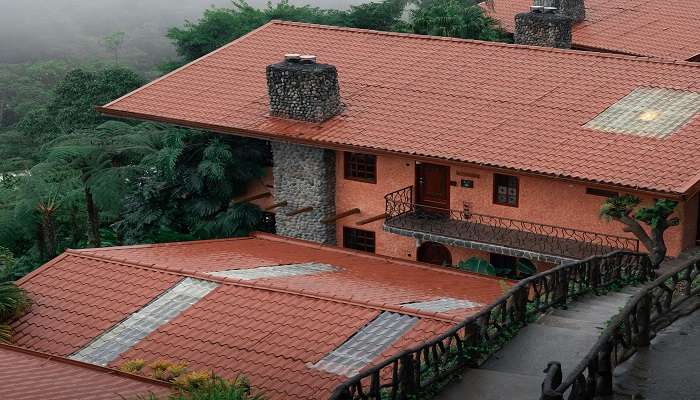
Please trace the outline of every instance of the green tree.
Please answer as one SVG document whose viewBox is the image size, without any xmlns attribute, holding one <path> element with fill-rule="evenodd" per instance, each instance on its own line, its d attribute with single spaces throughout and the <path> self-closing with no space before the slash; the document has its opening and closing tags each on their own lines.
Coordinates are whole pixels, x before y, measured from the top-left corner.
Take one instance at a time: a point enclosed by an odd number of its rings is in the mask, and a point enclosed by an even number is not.
<svg viewBox="0 0 700 400">
<path fill-rule="evenodd" d="M 646 207 L 640 206 L 641 201 L 638 197 L 631 195 L 608 198 L 601 207 L 600 213 L 602 217 L 620 222 L 624 225 L 623 231 L 632 233 L 644 246 L 648 250 L 653 268 L 658 268 L 665 258 L 667 253 L 667 248 L 664 237 L 664 233 L 667 229 L 680 223 L 679 219 L 673 215 L 678 202 L 665 199 L 656 200 L 653 205 Z M 642 224 L 646 224 L 647 230 Z"/>
<path fill-rule="evenodd" d="M 14 276 L 13 271 L 15 267 L 15 260 L 11 252 L 7 248 L 0 247 L 0 343 L 10 343 L 12 330 L 9 324 L 12 320 L 21 315 L 31 305 L 31 301 L 23 290 L 15 285 L 12 281 Z"/>
<path fill-rule="evenodd" d="M 126 36 L 126 32 L 115 32 L 108 35 L 103 38 L 100 43 L 107 51 L 113 54 L 114 58 L 114 64 L 118 66 L 119 64 L 119 53 L 123 45 Z"/>
<path fill-rule="evenodd" d="M 411 12 L 410 22 L 404 27 L 412 33 L 440 36 L 444 36 L 491 41 L 507 41 L 507 36 L 500 26 L 498 22 L 485 14 L 482 8 L 468 1 L 460 0 L 435 0 L 423 4 L 417 9 Z"/>
<path fill-rule="evenodd" d="M 227 237 L 245 235 L 257 225 L 261 215 L 258 208 L 248 204 L 236 204 L 231 202 L 232 198 L 243 193 L 250 181 L 262 177 L 268 149 L 264 142 L 227 135 L 219 135 L 173 127 L 161 126 L 162 147 L 159 151 L 145 158 L 144 163 L 148 172 L 137 181 L 131 194 L 127 197 L 123 218 L 117 225 L 117 230 L 123 234 L 127 242 L 160 241 L 163 234 L 167 237 L 182 235 L 198 238 Z"/>
<path fill-rule="evenodd" d="M 48 144 L 49 148 L 44 162 L 47 168 L 59 171 L 75 171 L 82 187 L 87 218 L 87 232 L 88 244 L 93 247 L 101 247 L 101 221 L 100 217 L 101 209 L 117 215 L 121 208 L 121 200 L 129 188 L 129 184 L 144 171 L 140 163 L 145 156 L 156 151 L 157 140 L 142 130 L 133 130 L 131 126 L 123 122 L 109 121 L 93 129 L 83 129 L 57 138 Z"/>
</svg>

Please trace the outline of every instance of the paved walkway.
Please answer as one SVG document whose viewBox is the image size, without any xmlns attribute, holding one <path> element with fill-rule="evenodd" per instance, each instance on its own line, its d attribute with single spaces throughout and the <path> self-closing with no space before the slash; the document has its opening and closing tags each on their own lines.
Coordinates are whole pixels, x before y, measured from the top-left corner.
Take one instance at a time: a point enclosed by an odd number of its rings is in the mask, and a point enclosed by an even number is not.
<svg viewBox="0 0 700 400">
<path fill-rule="evenodd" d="M 658 334 L 653 340 L 649 348 L 639 350 L 631 359 L 617 367 L 615 371 L 615 400 L 634 400 L 638 399 L 659 400 L 695 400 L 700 399 L 700 382 L 698 368 L 700 364 L 700 310 L 678 320 Z"/>
<path fill-rule="evenodd" d="M 544 376 L 543 370 L 549 361 L 561 361 L 564 375 L 568 374 L 592 348 L 609 319 L 618 313 L 637 288 L 626 288 L 619 292 L 613 292 L 603 296 L 588 295 L 571 304 L 567 309 L 553 310 L 534 323 L 528 325 L 512 340 L 478 369 L 468 369 L 460 380 L 447 387 L 436 399 L 441 400 L 530 400 L 538 398 Z"/>
</svg>

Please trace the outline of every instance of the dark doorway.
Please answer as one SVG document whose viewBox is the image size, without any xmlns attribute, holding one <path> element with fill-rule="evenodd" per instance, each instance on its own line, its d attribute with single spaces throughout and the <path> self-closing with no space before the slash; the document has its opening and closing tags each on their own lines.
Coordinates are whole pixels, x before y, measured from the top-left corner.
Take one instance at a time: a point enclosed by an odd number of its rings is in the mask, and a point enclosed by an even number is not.
<svg viewBox="0 0 700 400">
<path fill-rule="evenodd" d="M 448 166 L 437 165 L 433 164 L 421 163 L 416 165 L 416 204 L 443 209 L 450 209 L 450 170 Z"/>
<path fill-rule="evenodd" d="M 417 254 L 418 261 L 439 265 L 452 265 L 452 258 L 448 248 L 441 244 L 433 242 L 424 242 L 418 249 L 418 256 Z"/>
</svg>

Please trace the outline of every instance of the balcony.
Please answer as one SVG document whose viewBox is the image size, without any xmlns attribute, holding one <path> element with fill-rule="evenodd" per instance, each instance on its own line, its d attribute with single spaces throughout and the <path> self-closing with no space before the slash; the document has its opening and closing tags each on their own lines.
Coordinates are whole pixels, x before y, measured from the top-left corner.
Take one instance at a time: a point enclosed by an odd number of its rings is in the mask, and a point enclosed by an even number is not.
<svg viewBox="0 0 700 400">
<path fill-rule="evenodd" d="M 617 250 L 639 251 L 639 241 L 634 239 L 506 218 L 472 213 L 469 209 L 457 210 L 443 209 L 415 204 L 413 194 L 413 187 L 409 186 L 386 195 L 386 217 L 384 229 L 389 232 L 422 240 L 436 242 L 454 246 L 471 248 L 489 252 L 555 263 L 567 262 L 596 255 L 602 255 Z"/>
</svg>

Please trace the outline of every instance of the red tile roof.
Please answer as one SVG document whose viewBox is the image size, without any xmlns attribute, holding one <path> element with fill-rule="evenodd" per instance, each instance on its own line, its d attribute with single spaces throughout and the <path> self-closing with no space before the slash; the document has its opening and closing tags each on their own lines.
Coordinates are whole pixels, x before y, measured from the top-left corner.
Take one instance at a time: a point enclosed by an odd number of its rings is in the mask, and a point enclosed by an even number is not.
<svg viewBox="0 0 700 400">
<path fill-rule="evenodd" d="M 115 367 L 127 360 L 137 358 L 183 361 L 194 369 L 210 369 L 226 377 L 246 375 L 254 386 L 272 398 L 316 399 L 328 393 L 346 378 L 309 367 L 336 348 L 383 311 L 393 311 L 420 317 L 418 323 L 373 361 L 378 362 L 404 348 L 418 344 L 447 330 L 458 320 L 475 312 L 476 308 L 456 312 L 434 313 L 402 309 L 400 302 L 452 297 L 490 303 L 503 293 L 502 283 L 495 279 L 435 267 L 322 246 L 262 234 L 251 238 L 70 251 L 21 280 L 19 285 L 26 289 L 35 302 L 28 314 L 14 324 L 17 343 L 28 348 L 62 356 L 69 355 L 186 276 L 218 282 L 218 287 L 185 311 L 141 340 L 108 366 Z M 224 269 L 247 268 L 310 261 L 331 264 L 339 270 L 313 275 L 245 281 L 214 277 L 205 273 Z"/>
<path fill-rule="evenodd" d="M 4 399 L 17 400 L 36 400 L 40 399 L 63 400 L 111 400 L 130 399 L 136 396 L 149 394 L 166 395 L 171 391 L 168 385 L 155 381 L 126 374 L 113 370 L 7 345 L 0 344 L 0 392 Z"/>
<path fill-rule="evenodd" d="M 575 25 L 573 31 L 573 41 L 575 46 L 604 50 L 627 54 L 681 60 L 688 60 L 700 54 L 700 2 L 693 0 L 585 0 L 586 12 L 586 20 Z M 516 14 L 528 11 L 533 0 L 488 0 L 481 5 L 510 32 L 514 32 L 514 18 Z"/>
<path fill-rule="evenodd" d="M 504 44 L 282 22 L 272 22 L 246 36 L 100 109 L 106 114 L 167 122 L 229 133 L 284 140 L 332 148 L 396 153 L 451 160 L 486 166 L 678 194 L 688 192 L 700 179 L 700 118 L 696 117 L 665 140 L 586 129 L 583 125 L 637 87 L 648 86 L 700 91 L 700 64 L 656 61 L 597 53 L 519 46 Z M 342 98 L 347 107 L 342 114 L 318 125 L 269 117 L 265 67 L 290 51 L 313 54 L 338 67 Z"/>
</svg>

